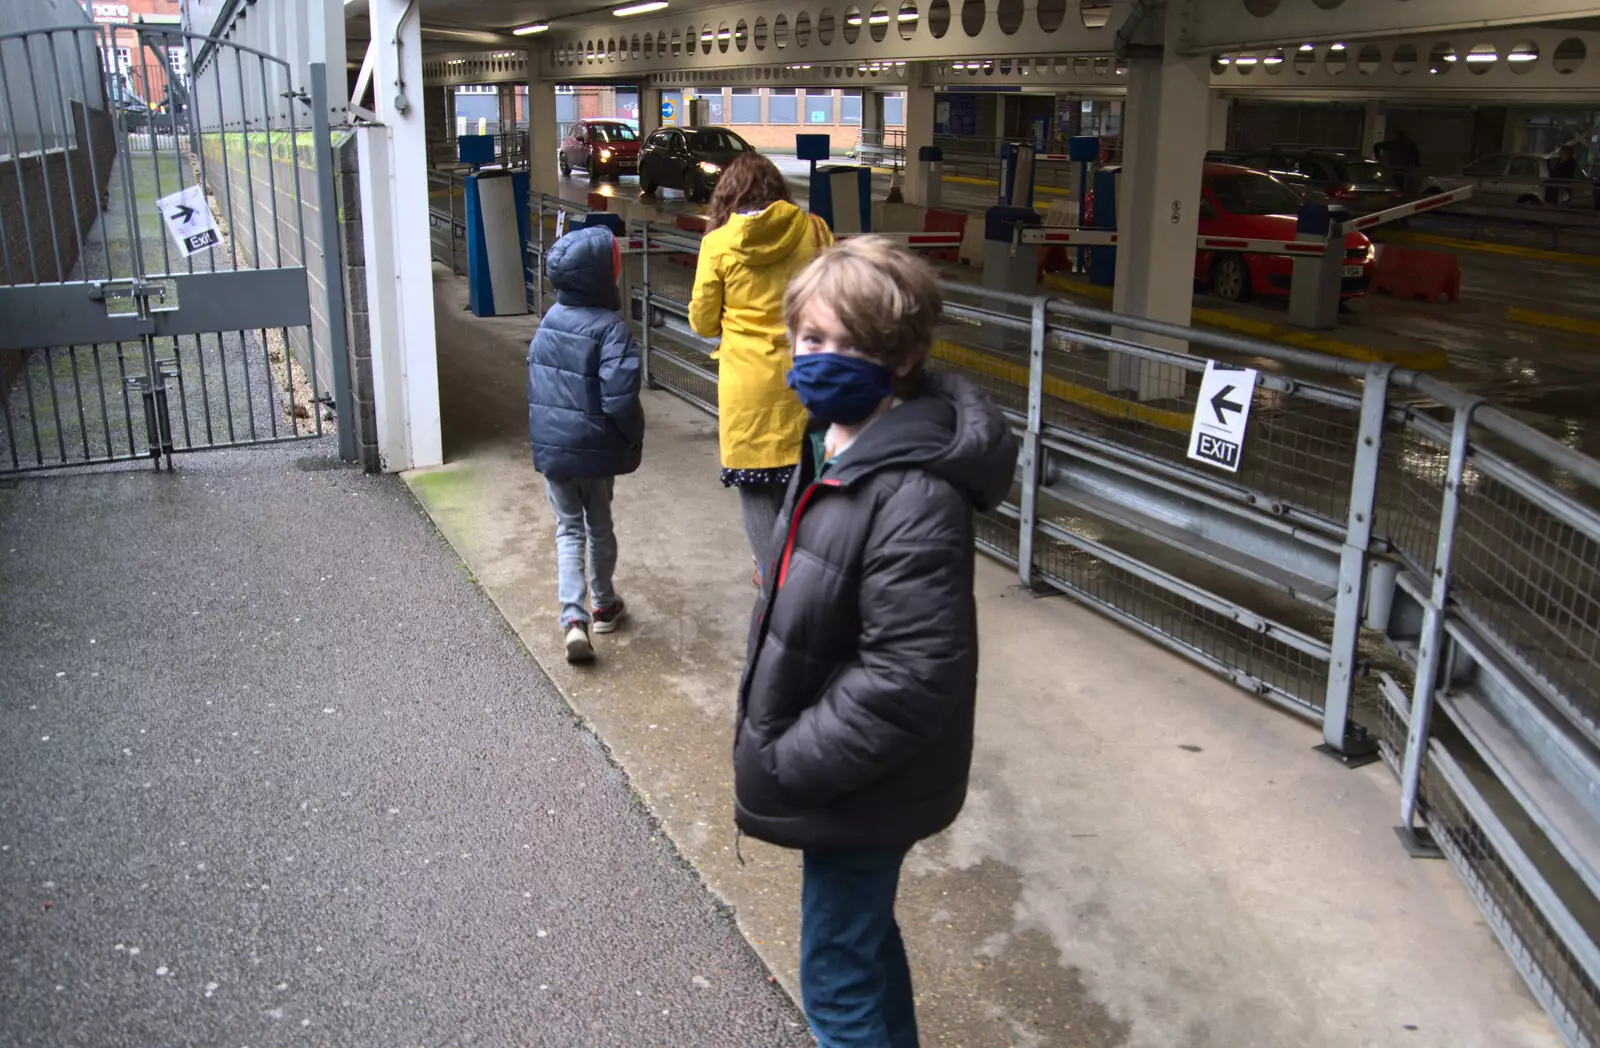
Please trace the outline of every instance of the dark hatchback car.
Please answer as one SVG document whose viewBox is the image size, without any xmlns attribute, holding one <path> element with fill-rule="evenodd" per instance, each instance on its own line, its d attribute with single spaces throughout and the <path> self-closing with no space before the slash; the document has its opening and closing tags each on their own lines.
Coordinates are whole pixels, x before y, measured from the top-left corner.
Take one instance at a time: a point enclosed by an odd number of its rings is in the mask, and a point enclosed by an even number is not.
<svg viewBox="0 0 1600 1048">
<path fill-rule="evenodd" d="M 1324 202 L 1342 205 L 1355 214 L 1365 214 L 1401 203 L 1402 192 L 1391 176 L 1376 161 L 1329 150 L 1301 149 L 1273 149 L 1235 153 L 1228 162 L 1269 173 L 1288 185 L 1309 202 Z"/>
<path fill-rule="evenodd" d="M 639 178 L 641 190 L 647 194 L 663 187 L 681 190 L 692 202 L 708 200 L 725 166 L 740 154 L 753 151 L 753 147 L 731 130 L 719 127 L 667 128 L 656 130 L 645 142 L 639 157 Z"/>
</svg>

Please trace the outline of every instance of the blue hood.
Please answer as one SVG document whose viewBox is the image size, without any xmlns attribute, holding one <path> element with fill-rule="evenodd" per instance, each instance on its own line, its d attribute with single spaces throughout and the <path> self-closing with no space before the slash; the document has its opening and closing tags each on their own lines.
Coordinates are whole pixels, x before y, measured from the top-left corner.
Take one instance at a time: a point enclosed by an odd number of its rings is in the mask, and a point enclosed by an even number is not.
<svg viewBox="0 0 1600 1048">
<path fill-rule="evenodd" d="M 547 264 L 547 273 L 560 304 L 577 307 L 619 308 L 613 260 L 614 235 L 604 227 L 585 227 L 571 232 L 559 239 L 550 249 Z"/>
</svg>

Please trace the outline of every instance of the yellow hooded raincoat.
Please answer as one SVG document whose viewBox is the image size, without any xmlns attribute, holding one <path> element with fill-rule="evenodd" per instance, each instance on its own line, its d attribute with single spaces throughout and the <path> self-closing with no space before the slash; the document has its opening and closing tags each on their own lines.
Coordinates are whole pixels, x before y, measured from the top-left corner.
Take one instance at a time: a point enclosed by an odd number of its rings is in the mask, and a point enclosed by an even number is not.
<svg viewBox="0 0 1600 1048">
<path fill-rule="evenodd" d="M 797 465 L 808 414 L 785 382 L 791 359 L 782 312 L 783 297 L 791 278 L 834 240 L 825 223 L 787 202 L 777 201 L 757 215 L 731 215 L 726 224 L 703 237 L 688 317 L 693 330 L 704 338 L 720 338 L 718 397 L 720 451 L 722 468 L 733 470 L 769 469 Z"/>
</svg>

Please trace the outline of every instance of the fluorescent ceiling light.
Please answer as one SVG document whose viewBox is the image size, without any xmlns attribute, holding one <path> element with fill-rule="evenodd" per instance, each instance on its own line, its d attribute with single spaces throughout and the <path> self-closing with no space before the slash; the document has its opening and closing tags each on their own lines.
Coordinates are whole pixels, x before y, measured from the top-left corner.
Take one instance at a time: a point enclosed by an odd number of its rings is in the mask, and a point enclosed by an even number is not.
<svg viewBox="0 0 1600 1048">
<path fill-rule="evenodd" d="M 1491 63 L 1497 61 L 1499 57 L 1497 53 L 1478 53 L 1469 53 L 1465 59 L 1469 62 L 1489 62 Z"/>
<path fill-rule="evenodd" d="M 1335 51 L 1344 51 L 1346 45 L 1342 43 L 1335 43 L 1330 46 L 1330 50 Z"/>
<path fill-rule="evenodd" d="M 669 6 L 667 0 L 645 0 L 645 2 L 638 3 L 616 8 L 612 12 L 615 17 L 625 17 L 662 10 Z"/>
<path fill-rule="evenodd" d="M 1309 52 L 1314 50 L 1314 44 L 1306 43 L 1300 46 L 1299 50 L 1303 52 Z"/>
<path fill-rule="evenodd" d="M 1508 57 L 1509 61 L 1516 62 L 1535 61 L 1539 56 L 1533 53 L 1522 51 L 1511 53 Z"/>
<path fill-rule="evenodd" d="M 548 23 L 542 22 L 538 22 L 519 27 L 512 30 L 512 34 L 518 36 L 525 36 L 544 32 L 549 29 Z"/>
</svg>

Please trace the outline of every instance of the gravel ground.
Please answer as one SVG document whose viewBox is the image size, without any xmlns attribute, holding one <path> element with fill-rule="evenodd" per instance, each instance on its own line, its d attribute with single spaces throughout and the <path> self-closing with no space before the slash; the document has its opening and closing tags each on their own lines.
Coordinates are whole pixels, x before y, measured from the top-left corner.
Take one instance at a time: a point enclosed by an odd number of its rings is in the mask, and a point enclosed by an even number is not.
<svg viewBox="0 0 1600 1048">
<path fill-rule="evenodd" d="M 800 1018 L 717 903 L 659 832 L 598 740 L 580 725 L 398 481 L 342 469 L 325 441 L 182 457 L 171 475 L 134 467 L 0 485 L 0 961 L 0 1045 L 550 1045 L 799 1046 L 811 1043 Z"/>
</svg>

